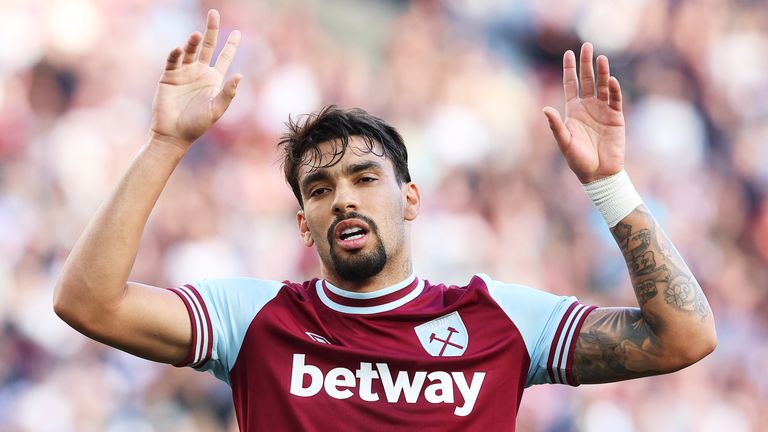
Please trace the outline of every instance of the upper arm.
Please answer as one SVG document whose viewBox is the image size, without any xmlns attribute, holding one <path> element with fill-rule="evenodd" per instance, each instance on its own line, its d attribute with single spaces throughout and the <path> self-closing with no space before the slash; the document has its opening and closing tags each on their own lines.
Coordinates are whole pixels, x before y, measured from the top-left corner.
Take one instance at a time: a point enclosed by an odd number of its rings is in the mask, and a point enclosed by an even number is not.
<svg viewBox="0 0 768 432">
<path fill-rule="evenodd" d="M 577 383 L 583 384 L 611 382 L 666 373 L 682 368 L 683 364 L 667 354 L 662 348 L 661 340 L 655 335 L 639 308 L 598 308 L 587 317 L 579 333 L 574 353 L 573 368 L 573 375 Z"/>
<path fill-rule="evenodd" d="M 169 290 L 139 283 L 127 282 L 123 298 L 115 305 L 105 310 L 92 313 L 85 320 L 75 327 L 89 337 L 119 349 L 150 360 L 174 364 L 179 362 L 185 358 L 192 342 L 192 332 L 186 307 L 178 295 Z"/>
<path fill-rule="evenodd" d="M 166 289 L 130 282 L 126 285 L 125 294 L 119 303 L 108 310 L 81 316 L 73 326 L 88 336 L 114 347 L 141 357 L 178 366 L 190 366 L 203 371 L 210 371 L 221 380 L 228 381 L 229 370 L 234 366 L 243 340 L 252 320 L 265 304 L 275 297 L 283 285 L 279 282 L 245 278 L 227 278 L 223 279 L 208 279 L 175 288 Z"/>
</svg>

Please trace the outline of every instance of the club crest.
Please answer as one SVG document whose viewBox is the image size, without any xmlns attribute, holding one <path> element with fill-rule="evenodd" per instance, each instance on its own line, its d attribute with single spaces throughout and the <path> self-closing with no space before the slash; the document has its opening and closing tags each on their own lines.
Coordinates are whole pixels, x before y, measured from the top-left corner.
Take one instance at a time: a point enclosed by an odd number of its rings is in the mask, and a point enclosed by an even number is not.
<svg viewBox="0 0 768 432">
<path fill-rule="evenodd" d="M 431 356 L 438 357 L 452 357 L 461 356 L 465 351 L 468 344 L 468 334 L 465 326 L 458 312 L 456 311 L 420 325 L 414 328 L 419 340 L 424 348 Z"/>
</svg>

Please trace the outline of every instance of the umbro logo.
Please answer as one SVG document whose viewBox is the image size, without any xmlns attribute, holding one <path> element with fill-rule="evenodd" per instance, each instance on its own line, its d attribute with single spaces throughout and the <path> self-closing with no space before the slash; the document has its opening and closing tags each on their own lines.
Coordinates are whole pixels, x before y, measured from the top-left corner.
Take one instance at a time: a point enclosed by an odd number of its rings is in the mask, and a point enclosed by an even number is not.
<svg viewBox="0 0 768 432">
<path fill-rule="evenodd" d="M 331 344 L 331 342 L 329 341 L 324 337 L 311 332 L 305 332 L 306 335 L 311 339 L 315 341 L 316 342 L 326 344 Z"/>
</svg>

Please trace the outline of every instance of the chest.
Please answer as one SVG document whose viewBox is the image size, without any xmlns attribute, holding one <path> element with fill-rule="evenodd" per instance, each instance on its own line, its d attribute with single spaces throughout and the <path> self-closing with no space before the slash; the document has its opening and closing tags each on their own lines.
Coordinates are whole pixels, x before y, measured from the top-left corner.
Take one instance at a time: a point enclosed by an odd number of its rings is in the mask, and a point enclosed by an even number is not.
<svg viewBox="0 0 768 432">
<path fill-rule="evenodd" d="M 231 380 L 236 397 L 252 399 L 253 389 L 261 389 L 271 397 L 270 404 L 283 403 L 285 409 L 313 412 L 342 409 L 348 417 L 359 416 L 362 422 L 373 412 L 390 423 L 409 413 L 425 418 L 436 416 L 458 421 L 479 411 L 515 412 L 530 362 L 522 339 L 509 319 L 490 302 L 474 301 L 446 306 L 413 305 L 415 309 L 367 316 L 337 313 L 311 302 L 288 302 L 273 304 L 263 310 L 251 324 L 232 374 Z M 244 409 L 255 409 L 252 403 L 243 403 Z"/>
</svg>

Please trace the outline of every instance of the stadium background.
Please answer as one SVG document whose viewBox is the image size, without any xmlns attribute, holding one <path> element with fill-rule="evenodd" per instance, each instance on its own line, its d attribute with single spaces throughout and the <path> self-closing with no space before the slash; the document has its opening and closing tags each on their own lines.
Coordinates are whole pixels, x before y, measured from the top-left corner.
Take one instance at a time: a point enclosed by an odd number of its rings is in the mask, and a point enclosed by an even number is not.
<svg viewBox="0 0 768 432">
<path fill-rule="evenodd" d="M 607 54 L 624 90 L 628 137 L 627 171 L 698 277 L 714 309 L 719 335 L 718 350 L 699 364 L 674 375 L 601 386 L 542 386 L 527 390 L 519 414 L 518 431 L 768 431 L 768 271 L 768 2 L 713 0 L 576 0 L 290 1 L 0 0 L 0 431 L 234 431 L 229 389 L 209 375 L 150 363 L 89 341 L 55 318 L 51 305 L 52 286 L 71 245 L 145 138 L 152 95 L 167 52 L 204 24 L 205 10 L 215 6 L 222 12 L 224 33 L 236 27 L 245 35 L 232 70 L 246 75 L 234 104 L 218 125 L 197 143 L 172 178 L 148 226 L 131 279 L 163 286 L 177 285 L 204 276 L 239 275 L 301 280 L 318 272 L 313 251 L 300 246 L 295 226 L 296 203 L 282 179 L 274 145 L 289 114 L 305 113 L 328 103 L 365 108 L 398 126 L 410 148 L 412 174 L 423 190 L 424 210 L 415 227 L 415 268 L 424 278 L 460 283 L 479 270 L 505 281 L 526 284 L 600 305 L 636 305 L 621 256 L 604 226 L 560 156 L 540 109 L 547 104 L 563 109 L 559 64 L 563 51 L 592 40 L 598 53 Z"/>
</svg>

